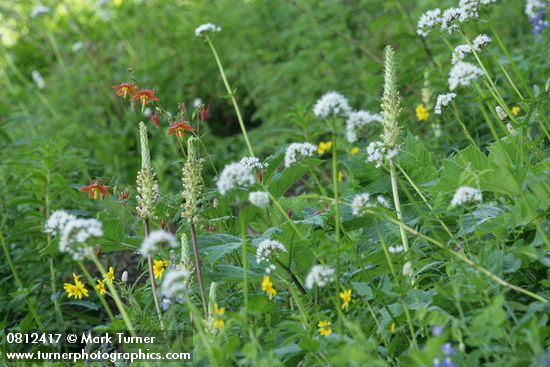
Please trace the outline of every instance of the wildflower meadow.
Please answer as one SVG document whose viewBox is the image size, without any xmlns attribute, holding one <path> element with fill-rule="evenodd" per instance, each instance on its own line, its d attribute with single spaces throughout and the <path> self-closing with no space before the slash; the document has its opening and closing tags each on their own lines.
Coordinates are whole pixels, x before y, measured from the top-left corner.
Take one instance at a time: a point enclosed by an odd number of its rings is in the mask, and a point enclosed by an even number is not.
<svg viewBox="0 0 550 367">
<path fill-rule="evenodd" d="M 121 0 L 19 0 L 0 3 L 0 81 L 3 93 L 0 102 L 0 366 L 408 366 L 447 367 L 470 366 L 550 366 L 550 0 L 334 0 L 211 0 L 207 1 Z"/>
</svg>

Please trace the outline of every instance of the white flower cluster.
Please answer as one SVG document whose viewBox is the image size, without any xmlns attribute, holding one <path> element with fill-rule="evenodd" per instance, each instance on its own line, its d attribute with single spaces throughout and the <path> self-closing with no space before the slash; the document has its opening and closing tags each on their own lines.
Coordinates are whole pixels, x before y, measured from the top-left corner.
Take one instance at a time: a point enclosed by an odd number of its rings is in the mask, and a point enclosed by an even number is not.
<svg viewBox="0 0 550 367">
<path fill-rule="evenodd" d="M 239 162 L 240 164 L 253 171 L 256 170 L 260 170 L 264 169 L 268 167 L 268 163 L 263 163 L 256 157 L 243 157 Z"/>
<path fill-rule="evenodd" d="M 337 92 L 328 92 L 318 99 L 313 109 L 315 116 L 322 118 L 326 118 L 330 116 L 347 116 L 351 112 L 351 108 L 347 99 L 341 94 Z"/>
<path fill-rule="evenodd" d="M 68 253 L 76 260 L 81 260 L 92 256 L 93 248 L 86 242 L 93 237 L 101 237 L 103 234 L 102 223 L 95 219 L 80 219 L 73 215 L 63 210 L 57 210 L 50 215 L 45 225 L 45 232 L 51 235 L 60 235 L 59 246 L 60 251 Z"/>
<path fill-rule="evenodd" d="M 265 208 L 269 205 L 270 201 L 269 195 L 267 192 L 261 191 L 258 191 L 254 192 L 250 192 L 249 195 L 249 201 L 254 205 L 260 208 Z"/>
<path fill-rule="evenodd" d="M 47 234 L 54 235 L 58 233 L 61 233 L 67 224 L 69 222 L 73 220 L 77 219 L 75 215 L 70 214 L 63 210 L 57 210 L 51 214 L 47 221 L 45 225 L 45 231 Z"/>
<path fill-rule="evenodd" d="M 536 16 L 540 11 L 545 10 L 546 6 L 548 6 L 548 2 L 545 0 L 527 0 L 525 4 L 525 13 L 529 18 L 530 19 Z"/>
<path fill-rule="evenodd" d="M 367 162 L 374 163 L 376 168 L 378 168 L 384 163 L 385 159 L 392 160 L 397 154 L 397 148 L 387 149 L 383 142 L 380 141 L 370 142 L 366 149 L 367 157 Z"/>
<path fill-rule="evenodd" d="M 388 248 L 388 252 L 392 254 L 402 253 L 404 251 L 404 247 L 400 245 L 398 246 L 389 246 Z"/>
<path fill-rule="evenodd" d="M 471 201 L 480 202 L 482 201 L 482 194 L 480 190 L 467 186 L 461 186 L 456 191 L 451 202 L 451 206 L 454 207 L 464 204 Z"/>
<path fill-rule="evenodd" d="M 307 143 L 292 143 L 287 147 L 285 155 L 285 167 L 289 167 L 297 162 L 299 158 L 310 157 L 314 155 L 317 150 L 316 146 L 310 143 L 306 142 Z"/>
<path fill-rule="evenodd" d="M 420 36 L 425 37 L 435 28 L 439 25 L 441 30 L 451 33 L 455 31 L 459 28 L 459 24 L 471 18 L 479 17 L 479 7 L 482 5 L 488 5 L 496 2 L 496 0 L 460 0 L 458 6 L 447 9 L 442 12 L 439 8 L 426 11 L 419 19 L 417 26 L 417 32 Z"/>
<path fill-rule="evenodd" d="M 166 273 L 162 282 L 161 288 L 163 296 L 169 299 L 175 297 L 184 297 L 187 293 L 187 289 L 188 279 L 190 275 L 188 271 L 181 269 L 169 269 Z"/>
<path fill-rule="evenodd" d="M 435 114 L 441 115 L 442 111 L 442 107 L 445 107 L 449 105 L 456 96 L 456 93 L 446 93 L 448 94 L 444 94 L 438 95 L 436 105 L 434 109 Z"/>
<path fill-rule="evenodd" d="M 70 221 L 64 226 L 59 243 L 59 248 L 61 252 L 67 252 L 72 256 L 74 260 L 80 260 L 91 257 L 94 248 L 86 243 L 91 237 L 101 237 L 103 234 L 102 223 L 95 219 L 79 219 L 77 218 Z"/>
<path fill-rule="evenodd" d="M 171 234 L 165 231 L 161 230 L 157 230 L 150 233 L 148 237 L 142 242 L 140 249 L 140 253 L 144 256 L 151 256 L 155 254 L 158 250 L 161 244 L 168 244 L 170 247 L 175 248 L 178 246 L 175 237 Z"/>
<path fill-rule="evenodd" d="M 376 203 L 371 202 L 371 197 L 369 193 L 363 193 L 357 195 L 353 198 L 351 206 L 352 210 L 352 214 L 355 216 L 361 215 L 365 208 L 373 207 L 377 204 L 385 207 L 389 207 L 389 202 L 383 196 L 379 195 L 376 198 Z"/>
<path fill-rule="evenodd" d="M 195 29 L 195 33 L 196 37 L 200 37 L 206 32 L 220 32 L 221 30 L 221 28 L 211 23 L 206 23 L 199 26 Z"/>
<path fill-rule="evenodd" d="M 346 123 L 346 136 L 347 140 L 352 143 L 358 140 L 357 136 L 358 130 L 366 126 L 372 122 L 382 122 L 382 118 L 380 114 L 373 114 L 368 111 L 360 110 L 358 111 L 354 111 L 349 114 Z"/>
<path fill-rule="evenodd" d="M 452 64 L 456 64 L 456 63 L 461 61 L 468 55 L 472 53 L 472 48 L 467 44 L 463 44 L 456 47 L 455 48 L 452 55 Z M 473 48 L 476 52 L 480 52 L 488 45 L 492 42 L 491 37 L 485 34 L 480 34 L 472 41 Z"/>
<path fill-rule="evenodd" d="M 311 269 L 309 273 L 306 278 L 305 283 L 306 288 L 311 289 L 315 286 L 319 287 L 323 287 L 330 283 L 334 281 L 335 270 L 325 265 L 314 265 Z"/>
<path fill-rule="evenodd" d="M 276 240 L 263 240 L 259 245 L 257 249 L 256 256 L 256 260 L 258 265 L 263 262 L 268 263 L 265 269 L 266 273 L 268 274 L 275 270 L 275 265 L 271 261 L 271 256 L 277 257 L 280 252 L 287 252 L 287 251 L 283 244 Z"/>
<path fill-rule="evenodd" d="M 443 13 L 441 24 L 441 30 L 451 33 L 459 29 L 459 24 L 462 23 L 469 18 L 469 13 L 465 8 L 459 7 L 451 7 L 453 8 L 446 9 Z"/>
<path fill-rule="evenodd" d="M 251 170 L 240 163 L 234 162 L 226 165 L 218 178 L 217 183 L 217 187 L 219 192 L 224 195 L 229 191 L 237 187 L 247 187 L 255 183 L 255 178 Z"/>
<path fill-rule="evenodd" d="M 476 52 L 480 52 L 481 51 L 488 45 L 492 42 L 492 38 L 486 34 L 479 34 L 473 41 L 473 45 Z"/>
<path fill-rule="evenodd" d="M 483 75 L 483 71 L 477 66 L 470 63 L 464 62 L 457 62 L 452 68 L 449 73 L 449 77 L 448 81 L 449 87 L 451 91 L 455 89 L 459 86 L 469 86 L 472 81 Z"/>
<path fill-rule="evenodd" d="M 417 34 L 423 37 L 427 37 L 431 30 L 433 29 L 441 23 L 442 19 L 441 17 L 442 13 L 440 9 L 436 7 L 436 9 L 426 11 L 420 18 L 417 25 Z"/>
</svg>

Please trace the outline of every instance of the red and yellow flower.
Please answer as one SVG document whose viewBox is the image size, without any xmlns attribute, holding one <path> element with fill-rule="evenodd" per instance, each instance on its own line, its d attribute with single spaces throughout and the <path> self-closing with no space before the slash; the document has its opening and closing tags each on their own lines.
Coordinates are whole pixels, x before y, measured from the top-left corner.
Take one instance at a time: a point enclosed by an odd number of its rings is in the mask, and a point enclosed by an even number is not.
<svg viewBox="0 0 550 367">
<path fill-rule="evenodd" d="M 168 135 L 175 135 L 181 138 L 184 136 L 184 132 L 187 131 L 194 131 L 194 128 L 190 126 L 188 122 L 184 120 L 183 120 L 179 122 L 173 122 L 172 126 L 169 129 Z"/>
<path fill-rule="evenodd" d="M 146 89 L 144 88 L 139 91 L 133 95 L 132 100 L 138 100 L 141 102 L 142 106 L 141 110 L 143 114 L 146 105 L 151 101 L 159 101 L 159 98 L 154 95 L 154 89 Z"/>
<path fill-rule="evenodd" d="M 90 179 L 89 185 L 86 186 L 81 188 L 80 191 L 89 193 L 89 198 L 95 200 L 99 198 L 103 200 L 105 196 L 109 196 L 110 195 L 109 190 L 108 192 L 109 187 L 105 185 L 103 185 L 100 179 L 96 179 L 95 183 L 91 180 Z"/>
<path fill-rule="evenodd" d="M 117 96 L 121 96 L 125 99 L 129 94 L 129 96 L 133 96 L 134 95 L 137 88 L 133 83 L 121 83 L 121 84 L 113 86 L 111 87 L 118 90 L 116 92 Z"/>
</svg>

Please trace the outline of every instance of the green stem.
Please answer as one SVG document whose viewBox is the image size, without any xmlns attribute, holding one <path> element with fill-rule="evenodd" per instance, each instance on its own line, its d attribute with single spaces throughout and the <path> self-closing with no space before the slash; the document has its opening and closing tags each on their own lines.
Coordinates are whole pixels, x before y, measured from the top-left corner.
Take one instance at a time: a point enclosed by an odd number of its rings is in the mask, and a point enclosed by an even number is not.
<svg viewBox="0 0 550 367">
<path fill-rule="evenodd" d="M 242 116 L 238 105 L 233 92 L 228 82 L 222 65 L 220 59 L 214 46 L 209 37 L 206 37 L 207 43 L 208 43 L 215 58 L 217 64 L 224 84 L 227 92 L 231 99 L 234 108 L 237 115 L 238 121 L 250 155 L 255 156 L 254 152 L 252 148 Z"/>
<path fill-rule="evenodd" d="M 5 240 L 2 232 L 0 230 L 0 238 L 5 255 L 7 261 L 15 280 L 16 284 L 19 289 L 23 291 L 25 288 L 17 272 L 16 271 L 11 258 L 7 244 Z M 35 308 L 30 300 L 29 300 L 27 295 L 25 293 L 24 297 L 26 304 L 37 325 L 41 331 L 45 331 L 44 325 L 43 325 L 41 320 L 37 313 Z"/>
<path fill-rule="evenodd" d="M 401 209 L 399 196 L 397 182 L 397 175 L 394 162 L 391 160 L 389 160 L 390 173 L 391 183 L 392 192 L 396 215 L 399 222 L 403 222 L 403 217 Z M 409 249 L 409 245 L 408 241 L 407 236 L 403 227 L 399 225 L 403 248 L 408 254 Z"/>
<path fill-rule="evenodd" d="M 127 313 L 124 305 L 121 300 L 115 287 L 111 282 L 107 281 L 106 283 L 109 290 L 122 317 L 126 327 L 132 336 L 136 336 L 135 330 L 129 317 Z M 92 260 L 99 271 L 102 277 L 106 277 L 106 273 L 105 269 L 98 259 L 94 253 Z"/>
<path fill-rule="evenodd" d="M 248 273 L 247 275 L 248 269 L 248 265 L 246 251 L 246 227 L 242 215 L 240 220 L 241 228 L 241 234 L 242 238 L 241 242 L 242 256 L 243 274 L 244 300 L 244 305 L 245 311 L 244 315 L 245 319 L 245 323 L 247 322 L 248 314 Z"/>
<path fill-rule="evenodd" d="M 339 203 L 338 177 L 337 146 L 337 142 L 336 123 L 333 119 L 332 124 L 332 138 L 333 142 L 332 157 L 332 180 L 334 201 L 335 223 L 335 239 L 337 252 L 336 263 L 336 295 L 337 299 L 340 291 L 340 246 L 341 248 L 340 239 L 340 218 Z"/>
</svg>

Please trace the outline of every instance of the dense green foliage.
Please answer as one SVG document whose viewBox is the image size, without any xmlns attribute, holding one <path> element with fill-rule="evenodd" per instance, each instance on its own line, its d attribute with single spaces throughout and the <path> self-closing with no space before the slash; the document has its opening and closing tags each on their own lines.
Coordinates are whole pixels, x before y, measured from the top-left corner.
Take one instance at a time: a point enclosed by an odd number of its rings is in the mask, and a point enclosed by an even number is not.
<svg viewBox="0 0 550 367">
<path fill-rule="evenodd" d="M 82 2 L 68 1 L 46 3 L 51 11 L 31 18 L 32 1 L 2 5 L 3 45 L 1 53 L 0 156 L 0 329 L 5 331 L 93 329 L 114 330 L 127 326 L 109 288 L 105 297 L 114 319 L 83 274 L 85 268 L 95 280 L 103 277 L 92 261 L 77 262 L 59 250 L 59 236 L 48 236 L 43 229 L 51 213 L 62 208 L 80 217 L 100 219 L 105 235 L 90 244 L 100 250 L 99 262 L 115 269 L 115 286 L 133 326 L 142 331 L 160 328 L 146 261 L 138 252 L 144 237 L 144 221 L 136 213 L 136 176 L 141 164 L 138 123 L 143 120 L 147 125 L 151 158 L 160 196 L 150 223 L 151 231 L 163 227 L 178 239 L 185 235 L 192 258 L 190 222 L 182 208 L 182 169 L 187 159 L 187 138 L 168 135 L 169 116 L 177 116 L 179 104 L 187 105 L 186 117 L 195 128 L 200 120 L 192 102 L 198 97 L 212 108 L 199 131 L 204 186 L 194 218 L 206 294 L 212 282 L 217 282 L 216 303 L 225 308 L 224 327 L 214 332 L 204 325 L 197 276 L 193 274 L 188 299 L 162 311 L 166 328 L 195 327 L 193 356 L 195 365 L 292 366 L 433 366 L 435 357 L 444 360 L 443 345 L 450 342 L 454 350 L 453 362 L 461 366 L 550 366 L 550 145 L 548 28 L 536 43 L 521 0 L 498 1 L 462 27 L 465 34 L 434 32 L 424 39 L 416 34 L 417 20 L 428 8 L 456 6 L 454 1 L 361 0 L 345 1 L 146 1 Z M 396 49 L 397 87 L 401 96 L 399 152 L 394 161 L 377 166 L 367 160 L 366 147 L 385 132 L 377 122 L 354 144 L 346 140 L 346 118 L 321 118 L 313 113 L 314 104 L 326 91 L 337 90 L 347 97 L 352 108 L 379 112 L 384 84 L 384 46 Z M 484 52 L 467 57 L 470 63 L 483 65 L 486 73 L 470 86 L 458 88 L 454 103 L 439 115 L 433 112 L 438 94 L 447 93 L 452 49 L 484 32 L 494 39 Z M 226 76 L 242 114 L 255 155 L 269 165 L 250 188 L 237 188 L 222 196 L 215 186 L 225 165 L 249 155 L 230 95 L 221 76 Z M 112 86 L 128 80 L 155 90 L 161 117 L 158 128 L 126 99 L 117 96 Z M 263 288 L 265 269 L 256 262 L 256 247 L 267 238 L 280 241 L 289 251 L 281 254 L 270 279 L 277 294 L 271 300 Z M 327 151 L 285 167 L 285 153 L 289 142 L 334 143 Z M 336 280 L 326 286 L 303 289 L 309 271 L 318 262 L 336 269 Z M 364 192 L 385 197 L 392 205 L 371 207 L 361 214 L 352 213 L 353 198 Z M 208 42 L 195 35 L 195 27 L 209 21 L 223 28 L 211 38 L 225 71 L 221 74 Z M 80 274 L 91 295 L 80 300 L 68 298 L 62 284 L 73 282 L 72 273 Z M 451 206 L 454 193 L 463 185 L 481 190 L 483 201 Z M 103 200 L 91 200 L 79 189 L 99 177 L 112 193 Z M 250 191 L 267 191 L 271 197 L 267 209 L 250 205 Z M 182 250 L 165 248 L 153 258 L 179 263 Z M 414 109 L 423 103 L 430 114 L 426 121 L 419 121 Z M 330 320 L 332 335 L 320 336 L 318 322 Z M 342 310 L 340 292 L 352 290 L 350 307 Z M 409 251 L 393 254 L 388 251 L 403 244 L 403 235 L 408 238 Z M 496 107 L 518 108 L 502 121 Z M 41 89 L 31 75 L 37 71 L 45 80 Z M 396 213 L 395 193 L 399 197 L 403 224 Z M 127 284 L 120 279 L 125 269 L 129 273 Z"/>
</svg>

